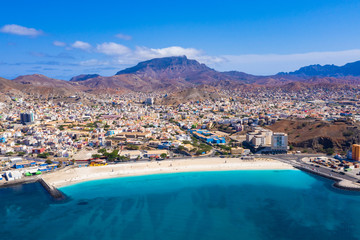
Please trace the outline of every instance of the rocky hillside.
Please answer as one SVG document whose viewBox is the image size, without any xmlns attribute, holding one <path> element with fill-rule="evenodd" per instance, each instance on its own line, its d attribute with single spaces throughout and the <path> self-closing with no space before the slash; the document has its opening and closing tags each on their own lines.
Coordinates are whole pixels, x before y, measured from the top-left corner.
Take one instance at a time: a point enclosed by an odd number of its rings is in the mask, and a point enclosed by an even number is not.
<svg viewBox="0 0 360 240">
<path fill-rule="evenodd" d="M 75 94 L 78 92 L 83 92 L 89 89 L 88 87 L 79 84 L 75 82 L 75 83 L 63 80 L 54 79 L 40 74 L 35 74 L 31 75 L 26 75 L 15 78 L 12 82 L 22 86 L 22 90 L 28 93 L 37 93 L 43 95 L 52 95 L 67 96 Z"/>
<path fill-rule="evenodd" d="M 292 75 L 313 76 L 320 76 L 333 77 L 354 76 L 360 76 L 360 61 L 357 61 L 352 63 L 348 63 L 342 66 L 330 65 L 319 65 L 319 64 L 307 66 L 300 68 L 300 69 L 293 72 L 285 73 L 279 73 L 279 75 Z"/>
<path fill-rule="evenodd" d="M 268 128 L 275 132 L 286 132 L 288 135 L 289 145 L 293 146 L 295 150 L 306 150 L 309 152 L 328 152 L 343 153 L 348 150 L 353 143 L 359 142 L 360 138 L 360 126 L 351 122 L 331 122 L 308 120 L 281 120 L 270 126 Z"/>
</svg>

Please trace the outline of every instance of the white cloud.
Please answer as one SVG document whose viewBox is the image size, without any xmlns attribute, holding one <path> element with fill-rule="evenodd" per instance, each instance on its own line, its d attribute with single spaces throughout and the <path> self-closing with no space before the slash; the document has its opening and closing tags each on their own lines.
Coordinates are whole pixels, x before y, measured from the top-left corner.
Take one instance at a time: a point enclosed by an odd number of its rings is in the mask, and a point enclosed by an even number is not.
<svg viewBox="0 0 360 240">
<path fill-rule="evenodd" d="M 104 54 L 109 55 L 116 55 L 114 56 L 121 55 L 125 55 L 131 53 L 131 49 L 123 45 L 112 42 L 104 42 L 106 43 L 98 44 L 97 47 L 97 51 Z"/>
<path fill-rule="evenodd" d="M 43 31 L 34 29 L 35 28 L 29 28 L 22 26 L 14 24 L 10 24 L 8 25 L 4 25 L 0 30 L 0 32 L 5 33 L 11 34 L 24 36 L 28 36 L 35 37 L 43 34 Z"/>
<path fill-rule="evenodd" d="M 66 45 L 66 43 L 64 42 L 58 41 L 54 41 L 53 44 L 55 46 L 61 47 L 65 47 Z"/>
<path fill-rule="evenodd" d="M 107 65 L 110 63 L 107 61 L 102 61 L 95 59 L 91 59 L 89 60 L 81 61 L 79 64 L 82 66 L 102 66 Z"/>
<path fill-rule="evenodd" d="M 88 50 L 92 47 L 91 46 L 89 43 L 81 41 L 76 41 L 71 45 L 74 49 L 75 48 L 83 50 Z"/>
<path fill-rule="evenodd" d="M 154 49 L 156 48 L 139 47 L 136 47 L 136 49 L 134 53 L 135 56 L 141 59 L 159 58 L 164 57 L 177 56 L 181 56 L 185 55 L 190 58 L 193 58 L 202 55 L 202 51 L 192 48 L 184 48 L 177 46 L 173 46 L 171 47 Z"/>
<path fill-rule="evenodd" d="M 131 36 L 119 33 L 120 34 L 116 34 L 115 36 L 120 39 L 126 40 L 130 40 L 133 38 Z"/>
</svg>

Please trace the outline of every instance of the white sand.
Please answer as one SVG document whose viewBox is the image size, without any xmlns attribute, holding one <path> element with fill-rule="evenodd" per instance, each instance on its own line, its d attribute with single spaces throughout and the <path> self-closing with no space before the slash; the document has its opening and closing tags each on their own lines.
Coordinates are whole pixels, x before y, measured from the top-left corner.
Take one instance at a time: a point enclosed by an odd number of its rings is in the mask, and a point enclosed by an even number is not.
<svg viewBox="0 0 360 240">
<path fill-rule="evenodd" d="M 199 171 L 213 171 L 236 170 L 262 170 L 285 169 L 295 169 L 291 166 L 282 162 L 269 159 L 260 158 L 252 161 L 244 161 L 237 158 L 208 158 L 177 160 L 167 160 L 161 161 L 121 163 L 121 164 L 103 166 L 99 167 L 88 167 L 78 168 L 76 167 L 66 168 L 52 173 L 44 174 L 43 178 L 47 183 L 56 187 L 60 187 L 86 181 L 93 180 L 129 176 L 144 175 L 164 173 L 186 172 Z"/>
</svg>

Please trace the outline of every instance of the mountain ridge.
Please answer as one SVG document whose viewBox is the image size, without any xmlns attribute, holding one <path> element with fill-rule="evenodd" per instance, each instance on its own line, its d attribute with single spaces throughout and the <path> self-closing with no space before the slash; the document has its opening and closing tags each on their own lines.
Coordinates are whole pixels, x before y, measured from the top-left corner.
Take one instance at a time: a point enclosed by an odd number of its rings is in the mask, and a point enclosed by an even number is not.
<svg viewBox="0 0 360 240">
<path fill-rule="evenodd" d="M 40 74 L 26 75 L 20 76 L 12 80 L 0 79 L 0 92 L 16 93 L 21 92 L 44 95 L 73 95 L 77 93 L 102 93 L 119 94 L 132 91 L 139 92 L 149 92 L 158 91 L 177 92 L 195 88 L 204 89 L 204 87 L 222 89 L 241 89 L 247 91 L 269 88 L 277 88 L 289 91 L 297 91 L 309 88 L 316 88 L 323 87 L 328 89 L 349 86 L 358 86 L 360 83 L 360 61 L 346 64 L 340 67 L 333 65 L 313 65 L 301 68 L 296 71 L 288 73 L 281 73 L 271 76 L 257 76 L 237 71 L 219 72 L 195 60 L 189 59 L 185 56 L 179 56 L 175 57 L 157 58 L 141 62 L 134 66 L 119 71 L 113 76 L 105 77 L 98 74 L 84 74 L 73 77 L 70 81 L 60 80 L 48 77 Z M 344 76 L 345 73 L 359 74 L 359 76 L 348 75 Z"/>
<path fill-rule="evenodd" d="M 311 65 L 302 67 L 296 71 L 285 73 L 283 72 L 277 74 L 279 75 L 297 75 L 306 77 L 307 76 L 314 76 L 335 77 L 356 76 L 356 77 L 360 76 L 360 61 L 356 61 L 354 62 L 348 63 L 342 66 L 338 66 L 333 64 L 322 65 L 318 64 Z"/>
</svg>

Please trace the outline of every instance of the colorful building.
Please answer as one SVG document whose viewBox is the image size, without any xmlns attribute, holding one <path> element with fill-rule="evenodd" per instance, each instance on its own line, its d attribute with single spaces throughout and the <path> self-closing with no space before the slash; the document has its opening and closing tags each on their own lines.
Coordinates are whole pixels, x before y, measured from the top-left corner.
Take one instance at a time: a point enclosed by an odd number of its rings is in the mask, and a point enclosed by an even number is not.
<svg viewBox="0 0 360 240">
<path fill-rule="evenodd" d="M 354 144 L 352 147 L 352 159 L 358 161 L 360 161 L 360 145 L 358 144 Z"/>
</svg>

